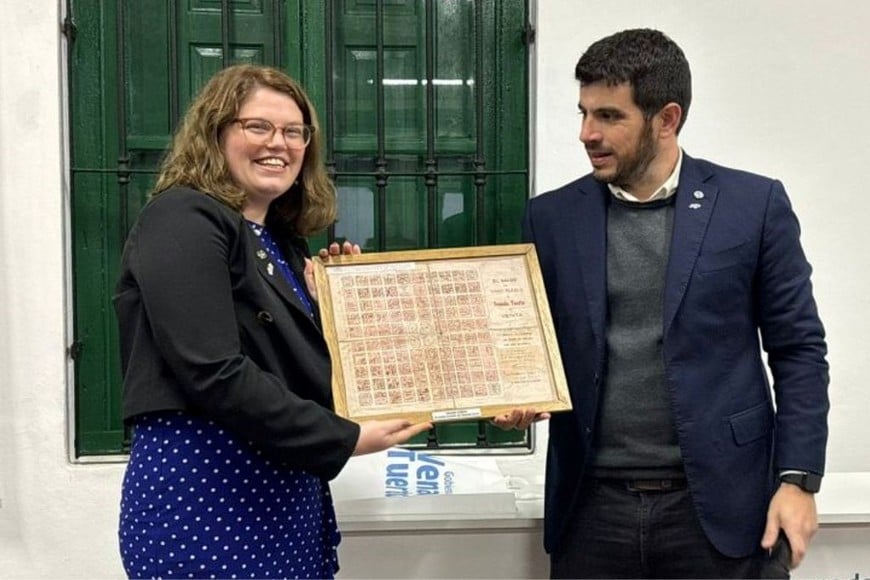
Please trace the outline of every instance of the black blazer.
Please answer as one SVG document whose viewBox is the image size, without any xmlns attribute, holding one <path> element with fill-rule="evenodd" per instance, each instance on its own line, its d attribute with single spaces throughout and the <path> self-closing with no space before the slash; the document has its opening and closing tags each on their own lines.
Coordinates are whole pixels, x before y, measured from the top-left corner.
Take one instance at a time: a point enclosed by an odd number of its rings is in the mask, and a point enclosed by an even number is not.
<svg viewBox="0 0 870 580">
<path fill-rule="evenodd" d="M 718 551 L 736 558 L 758 550 L 777 470 L 794 469 L 823 473 L 827 435 L 828 381 L 825 335 L 812 294 L 809 265 L 800 244 L 798 223 L 781 182 L 724 167 L 683 155 L 664 293 L 663 354 L 667 389 L 689 487 L 701 525 Z M 523 239 L 536 245 L 573 404 L 573 412 L 554 415 L 550 421 L 545 510 L 545 544 L 548 551 L 558 550 L 593 449 L 594 432 L 607 354 L 606 221 L 609 192 L 605 185 L 588 176 L 529 201 L 523 226 Z M 763 346 L 773 378 L 774 405 L 761 351 Z"/>
<path fill-rule="evenodd" d="M 122 257 L 122 270 L 114 303 L 119 323 L 123 379 L 123 415 L 126 422 L 143 413 L 179 409 L 214 421 L 234 432 L 240 439 L 252 442 L 274 459 L 326 479 L 335 477 L 350 457 L 359 435 L 359 425 L 333 413 L 330 358 L 316 315 L 310 317 L 241 215 L 216 199 L 193 189 L 174 188 L 159 195 L 144 207 L 128 237 Z M 309 253 L 303 239 L 279 241 L 302 281 L 303 257 Z"/>
</svg>

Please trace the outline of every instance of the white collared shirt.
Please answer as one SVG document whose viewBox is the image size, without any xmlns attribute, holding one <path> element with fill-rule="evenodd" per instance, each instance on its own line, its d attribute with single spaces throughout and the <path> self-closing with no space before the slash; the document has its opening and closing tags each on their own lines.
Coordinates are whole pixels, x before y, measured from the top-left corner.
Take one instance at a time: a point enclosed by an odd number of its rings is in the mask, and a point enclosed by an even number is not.
<svg viewBox="0 0 870 580">
<path fill-rule="evenodd" d="M 661 199 L 666 199 L 675 194 L 678 186 L 681 167 L 683 156 L 682 149 L 679 149 L 678 159 L 673 171 L 663 184 L 648 199 L 641 201 L 629 192 L 618 186 L 608 183 L 608 187 L 613 195 L 618 199 L 625 201 L 640 203 L 645 203 Z"/>
</svg>

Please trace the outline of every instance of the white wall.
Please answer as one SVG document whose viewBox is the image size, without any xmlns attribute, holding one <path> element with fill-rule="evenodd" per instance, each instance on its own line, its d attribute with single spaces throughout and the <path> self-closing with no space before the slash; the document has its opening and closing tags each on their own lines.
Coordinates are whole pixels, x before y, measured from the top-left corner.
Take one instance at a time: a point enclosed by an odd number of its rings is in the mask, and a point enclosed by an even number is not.
<svg viewBox="0 0 870 580">
<path fill-rule="evenodd" d="M 828 471 L 870 471 L 870 453 L 856 441 L 870 441 L 870 423 L 865 418 L 864 379 L 870 375 L 870 358 L 864 355 L 863 331 L 870 326 L 870 263 L 864 250 L 870 243 L 870 228 L 866 227 L 866 164 L 870 158 L 870 42 L 870 3 L 833 0 L 821 4 L 813 0 L 662 0 L 646 3 L 624 0 L 603 2 L 581 2 L 574 18 L 555 17 L 561 10 L 541 1 L 539 35 L 540 65 L 538 113 L 537 174 L 536 191 L 543 192 L 589 170 L 588 163 L 578 142 L 577 89 L 572 70 L 580 53 L 595 39 L 624 28 L 649 27 L 662 29 L 683 47 L 693 71 L 694 97 L 680 141 L 689 154 L 779 178 L 784 182 L 803 226 L 803 245 L 815 268 L 814 281 L 818 302 L 829 336 L 832 405 Z"/>
<path fill-rule="evenodd" d="M 58 7 L 49 2 L 4 2 L 0 26 L 0 503 L 0 577 L 105 577 L 120 574 L 113 540 L 120 469 L 115 466 L 75 466 L 68 463 L 66 410 L 68 378 L 64 350 L 67 339 L 67 301 L 65 280 L 64 175 L 62 159 L 61 82 Z"/>
<path fill-rule="evenodd" d="M 585 48 L 599 38 L 625 28 L 648 27 L 661 29 L 683 47 L 692 68 L 694 97 L 680 141 L 690 155 L 776 177 L 784 181 L 802 225 L 804 249 L 815 269 L 813 277 L 816 297 L 828 335 L 832 401 L 827 472 L 852 483 L 824 503 L 851 504 L 865 510 L 869 490 L 865 480 L 870 468 L 867 379 L 870 368 L 864 340 L 870 324 L 870 262 L 865 251 L 870 243 L 866 167 L 870 154 L 870 34 L 870 3 L 847 0 L 724 0 L 590 1 L 538 1 L 537 126 L 535 192 L 542 193 L 591 170 L 579 141 L 578 88 L 572 77 L 575 63 Z M 823 529 L 796 577 L 870 577 L 870 526 Z"/>
<path fill-rule="evenodd" d="M 803 221 L 807 251 L 817 268 L 816 283 L 821 310 L 830 333 L 833 402 L 830 470 L 870 470 L 861 416 L 869 408 L 859 380 L 870 374 L 861 338 L 868 325 L 870 287 L 863 250 L 868 240 L 863 221 L 867 207 L 861 161 L 868 159 L 867 72 L 870 52 L 863 30 L 870 21 L 870 5 L 846 0 L 830 0 L 822 5 L 806 0 L 659 1 L 652 3 L 612 0 L 606 3 L 545 0 L 538 7 L 536 191 L 547 190 L 588 170 L 577 140 L 576 91 L 572 69 L 577 56 L 594 38 L 631 25 L 661 26 L 683 45 L 694 67 L 696 97 L 683 140 L 690 153 L 782 177 Z M 106 578 L 123 576 L 114 539 L 121 465 L 78 465 L 68 462 L 68 370 L 63 348 L 69 341 L 65 175 L 59 2 L 4 2 L 0 28 L 0 576 L 19 578 Z M 453 534 L 347 534 L 342 550 L 343 577 L 539 577 L 547 574 L 538 532 L 501 531 Z M 870 529 L 865 525 L 823 528 L 798 577 L 870 576 Z M 388 573 L 384 568 L 387 555 L 399 563 Z"/>
</svg>

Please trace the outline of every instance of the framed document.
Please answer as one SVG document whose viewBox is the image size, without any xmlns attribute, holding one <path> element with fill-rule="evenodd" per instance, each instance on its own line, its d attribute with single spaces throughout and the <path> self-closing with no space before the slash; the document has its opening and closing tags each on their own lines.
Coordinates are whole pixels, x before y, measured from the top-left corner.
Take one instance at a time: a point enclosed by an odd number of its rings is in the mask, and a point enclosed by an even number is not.
<svg viewBox="0 0 870 580">
<path fill-rule="evenodd" d="M 333 365 L 333 391 L 337 413 L 357 421 L 402 417 L 416 421 L 445 421 L 489 418 L 517 407 L 553 412 L 572 408 L 534 245 L 526 244 L 511 245 L 406 251 L 336 256 L 324 262 L 315 257 L 315 277 L 323 326 Z"/>
</svg>

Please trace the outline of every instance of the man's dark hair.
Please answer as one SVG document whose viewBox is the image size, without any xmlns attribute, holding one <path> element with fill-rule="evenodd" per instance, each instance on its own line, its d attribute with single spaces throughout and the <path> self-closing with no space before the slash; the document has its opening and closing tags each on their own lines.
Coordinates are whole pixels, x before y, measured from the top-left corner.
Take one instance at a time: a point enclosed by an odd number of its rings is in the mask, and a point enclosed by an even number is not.
<svg viewBox="0 0 870 580">
<path fill-rule="evenodd" d="M 603 81 L 610 86 L 629 83 L 633 90 L 634 101 L 648 119 L 657 113 L 666 103 L 675 102 L 682 107 L 682 117 L 677 132 L 681 129 L 686 119 L 691 101 L 691 75 L 688 62 L 683 52 L 677 44 L 660 31 L 648 29 L 632 29 L 616 33 L 593 43 L 579 59 L 575 68 L 575 77 L 582 86 Z"/>
</svg>

